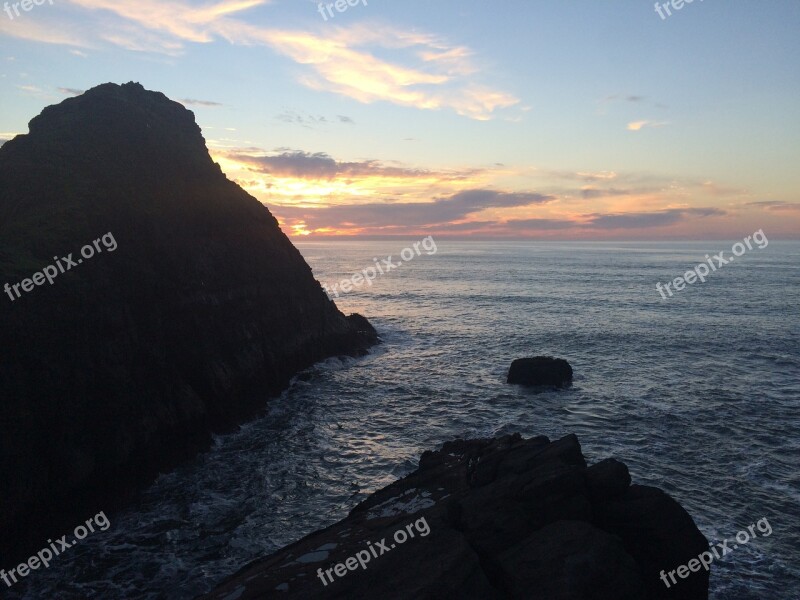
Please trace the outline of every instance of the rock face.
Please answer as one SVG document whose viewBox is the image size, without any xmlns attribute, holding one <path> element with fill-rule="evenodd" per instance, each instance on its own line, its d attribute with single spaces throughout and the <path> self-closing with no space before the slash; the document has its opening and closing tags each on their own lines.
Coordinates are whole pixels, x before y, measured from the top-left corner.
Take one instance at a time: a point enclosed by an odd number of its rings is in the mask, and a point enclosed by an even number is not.
<svg viewBox="0 0 800 600">
<path fill-rule="evenodd" d="M 375 331 L 363 317 L 347 318 L 337 310 L 267 208 L 226 177 L 210 157 L 192 113 L 163 95 L 132 84 L 106 84 L 46 109 L 30 122 L 30 132 L 0 146 L 0 285 L 18 283 L 52 265 L 82 262 L 18 296 L 4 292 L 0 297 L 0 556 L 3 560 L 43 544 L 46 539 L 75 526 L 164 469 L 210 445 L 211 433 L 225 431 L 262 409 L 268 396 L 279 393 L 299 370 L 334 354 L 362 355 L 376 339 Z M 97 241 L 93 258 L 82 257 L 83 246 Z"/>
<path fill-rule="evenodd" d="M 562 387 L 571 383 L 573 376 L 572 368 L 566 360 L 562 359 L 543 356 L 538 357 L 517 359 L 513 361 L 508 372 L 507 383 L 531 386 L 551 386 Z"/>
<path fill-rule="evenodd" d="M 347 518 L 248 566 L 206 596 L 206 600 L 281 598 L 501 599 L 576 600 L 708 599 L 708 572 L 701 570 L 667 588 L 659 577 L 661 570 L 671 571 L 708 549 L 708 542 L 678 503 L 657 488 L 633 485 L 626 465 L 609 458 L 588 468 L 574 434 L 551 443 L 545 436 L 524 440 L 517 434 L 489 440 L 459 440 L 445 444 L 440 451 L 423 453 L 417 471 L 379 491 L 357 506 Z"/>
</svg>

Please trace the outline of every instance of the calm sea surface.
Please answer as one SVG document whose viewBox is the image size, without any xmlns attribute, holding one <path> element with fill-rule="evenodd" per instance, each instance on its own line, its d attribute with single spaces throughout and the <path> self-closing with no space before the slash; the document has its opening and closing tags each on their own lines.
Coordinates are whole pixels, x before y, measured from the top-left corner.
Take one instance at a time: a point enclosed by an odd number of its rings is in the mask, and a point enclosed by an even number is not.
<svg viewBox="0 0 800 600">
<path fill-rule="evenodd" d="M 665 302 L 655 288 L 722 250 L 728 258 L 733 242 L 651 243 L 584 243 L 454 242 L 441 239 L 434 255 L 425 253 L 337 300 L 342 311 L 364 313 L 378 329 L 384 343 L 363 359 L 329 360 L 270 404 L 268 415 L 218 440 L 211 451 L 160 479 L 123 513 L 110 515 L 111 529 L 93 535 L 58 558 L 48 571 L 33 571 L 24 585 L 1 591 L 11 598 L 189 599 L 245 564 L 341 518 L 366 495 L 415 469 L 420 453 L 455 437 L 483 437 L 519 431 L 525 436 L 577 433 L 590 463 L 612 455 L 628 464 L 634 481 L 664 488 L 688 510 L 709 540 L 721 541 L 765 517 L 772 528 L 713 564 L 711 598 L 729 600 L 800 599 L 800 244 L 772 241 L 764 250 L 754 249 Z M 404 241 L 299 243 L 299 247 L 320 281 L 329 285 L 390 255 L 398 263 L 400 251 L 415 240 Z M 567 358 L 577 373 L 572 389 L 537 393 L 503 383 L 511 360 L 541 353 Z"/>
</svg>

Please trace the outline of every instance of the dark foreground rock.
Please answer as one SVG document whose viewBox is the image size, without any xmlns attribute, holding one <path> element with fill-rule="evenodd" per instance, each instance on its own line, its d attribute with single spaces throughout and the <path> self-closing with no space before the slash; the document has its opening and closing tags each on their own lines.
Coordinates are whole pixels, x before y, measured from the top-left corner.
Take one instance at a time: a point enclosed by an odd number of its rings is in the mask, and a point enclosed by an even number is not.
<svg viewBox="0 0 800 600">
<path fill-rule="evenodd" d="M 424 452 L 417 471 L 379 491 L 358 506 L 345 519 L 248 566 L 206 596 L 206 600 L 242 600 L 270 598 L 523 599 L 554 600 L 634 600 L 671 598 L 687 600 L 708 599 L 708 573 L 701 570 L 667 588 L 658 576 L 661 570 L 671 571 L 708 549 L 708 543 L 684 509 L 670 497 L 656 488 L 632 484 L 626 465 L 609 458 L 588 468 L 574 434 L 553 442 L 542 436 L 524 441 L 518 434 L 491 440 L 459 440 L 445 444 L 439 452 Z"/>
<path fill-rule="evenodd" d="M 562 387 L 571 383 L 573 376 L 573 369 L 565 359 L 542 356 L 537 357 L 517 359 L 512 362 L 507 377 L 507 383 L 534 386 L 551 386 Z"/>
<path fill-rule="evenodd" d="M 279 393 L 297 372 L 330 355 L 362 355 L 377 336 L 364 317 L 346 318 L 327 297 L 304 260 L 263 205 L 227 178 L 211 159 L 192 113 L 163 95 L 132 84 L 106 84 L 47 108 L 30 122 L 30 132 L 0 146 L 0 286 L 22 282 L 51 265 L 82 261 L 18 297 L 0 291 L 0 566 L 6 567 L 102 510 L 111 513 L 113 502 L 131 493 L 157 473 L 209 446 L 212 432 L 228 431 L 263 408 L 267 397 Z M 83 246 L 97 242 L 92 258 L 81 257 Z"/>
</svg>

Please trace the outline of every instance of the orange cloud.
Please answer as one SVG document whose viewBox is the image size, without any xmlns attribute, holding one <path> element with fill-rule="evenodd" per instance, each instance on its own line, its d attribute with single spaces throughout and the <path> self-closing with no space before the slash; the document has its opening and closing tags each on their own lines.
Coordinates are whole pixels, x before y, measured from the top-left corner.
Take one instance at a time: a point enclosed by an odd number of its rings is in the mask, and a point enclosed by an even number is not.
<svg viewBox="0 0 800 600">
<path fill-rule="evenodd" d="M 638 131 L 646 127 L 649 128 L 656 128 L 664 126 L 668 124 L 667 122 L 655 122 L 647 120 L 641 120 L 628 123 L 627 128 L 630 131 Z"/>
<path fill-rule="evenodd" d="M 500 165 L 491 169 L 464 168 L 444 170 L 428 169 L 377 160 L 341 161 L 326 154 L 287 150 L 269 153 L 256 149 L 215 149 L 212 154 L 228 175 L 268 205 L 290 235 L 413 235 L 424 233 L 510 237 L 605 239 L 640 237 L 664 240 L 704 234 L 708 231 L 736 230 L 743 210 L 792 214 L 795 204 L 767 201 L 753 206 L 730 204 L 724 208 L 713 206 L 723 197 L 742 202 L 748 192 L 701 180 L 679 180 L 642 173 L 624 173 L 613 171 L 551 171 Z"/>
<path fill-rule="evenodd" d="M 233 150 L 214 148 L 211 154 L 229 176 L 258 198 L 271 205 L 298 205 L 313 206 L 381 201 L 391 202 L 400 199 L 413 202 L 426 202 L 434 195 L 444 195 L 479 186 L 489 176 L 485 171 L 478 169 L 428 170 L 371 160 L 361 161 L 338 161 L 326 154 L 289 151 L 277 154 L 254 150 Z"/>
</svg>

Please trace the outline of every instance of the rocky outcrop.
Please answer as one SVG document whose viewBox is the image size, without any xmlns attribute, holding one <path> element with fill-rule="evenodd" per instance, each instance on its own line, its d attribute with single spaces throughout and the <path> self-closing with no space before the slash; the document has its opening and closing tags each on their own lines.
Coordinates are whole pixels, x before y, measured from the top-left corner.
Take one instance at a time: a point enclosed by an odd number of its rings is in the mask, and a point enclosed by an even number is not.
<svg viewBox="0 0 800 600">
<path fill-rule="evenodd" d="M 627 466 L 611 458 L 588 467 L 574 434 L 553 442 L 542 436 L 525 440 L 517 434 L 489 440 L 460 440 L 445 444 L 440 451 L 423 453 L 417 471 L 379 491 L 357 506 L 347 518 L 248 566 L 206 596 L 206 600 L 285 598 L 501 599 L 578 600 L 708 599 L 708 573 L 701 570 L 667 588 L 658 575 L 690 561 L 708 548 L 708 543 L 684 509 L 664 492 L 651 487 L 632 485 Z"/>
<path fill-rule="evenodd" d="M 568 385 L 572 382 L 573 374 L 572 368 L 567 361 L 563 359 L 543 356 L 517 359 L 512 362 L 507 377 L 507 383 L 514 384 L 520 384 L 528 386 L 548 386 L 563 387 Z"/>
<path fill-rule="evenodd" d="M 163 95 L 133 84 L 106 84 L 46 109 L 30 122 L 30 132 L 0 146 L 0 285 L 20 283 L 51 266 L 60 265 L 52 281 L 0 293 L 0 555 L 5 566 L 27 549 L 38 549 L 44 541 L 105 509 L 160 471 L 210 445 L 212 432 L 228 431 L 263 408 L 267 397 L 279 393 L 297 372 L 326 357 L 339 354 L 361 355 L 376 339 L 375 331 L 364 317 L 345 318 L 331 302 L 267 208 L 226 177 L 210 157 L 192 113 Z"/>
</svg>

